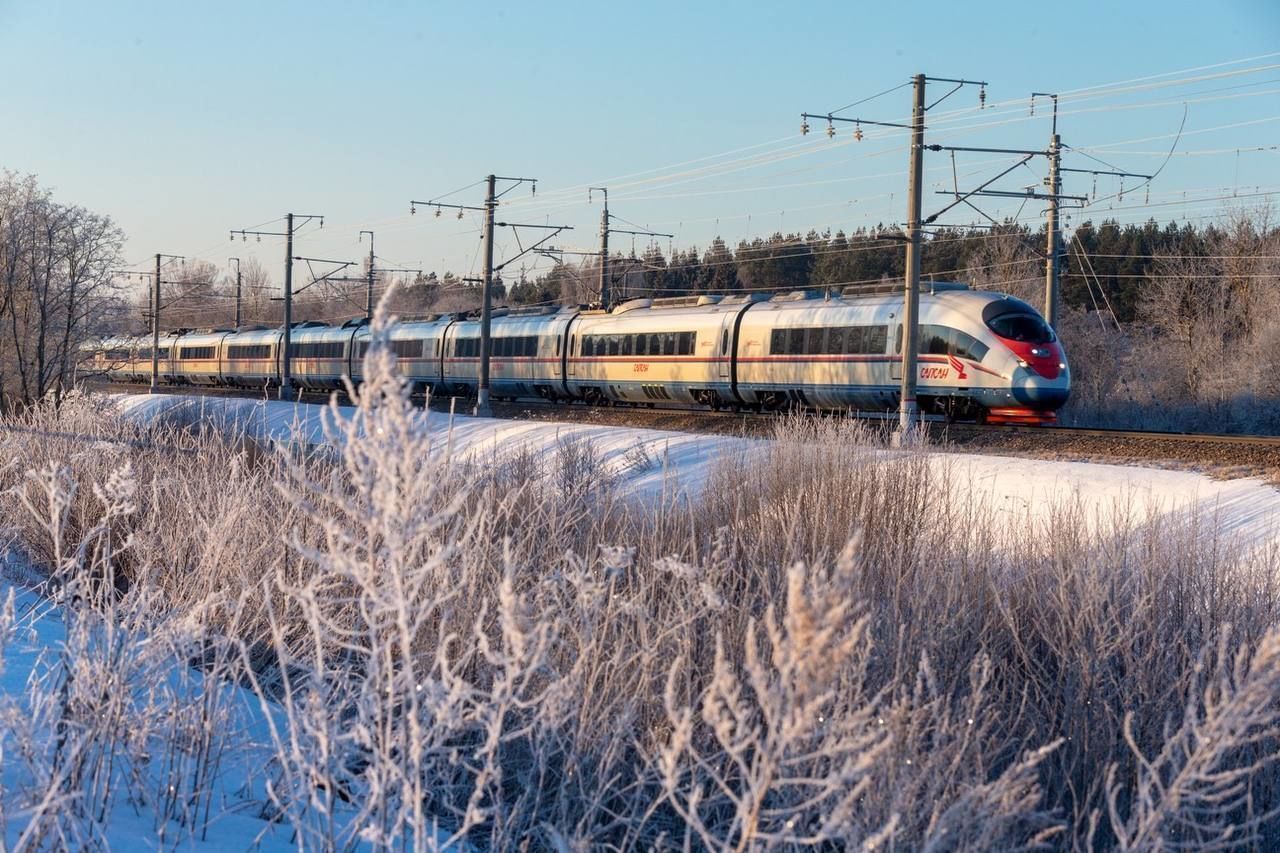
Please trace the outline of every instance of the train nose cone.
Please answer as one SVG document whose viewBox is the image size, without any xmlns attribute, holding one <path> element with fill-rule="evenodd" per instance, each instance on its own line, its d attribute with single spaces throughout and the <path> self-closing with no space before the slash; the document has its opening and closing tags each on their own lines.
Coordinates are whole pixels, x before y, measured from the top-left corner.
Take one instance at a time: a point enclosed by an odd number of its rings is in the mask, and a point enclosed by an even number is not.
<svg viewBox="0 0 1280 853">
<path fill-rule="evenodd" d="M 1014 399 L 1024 405 L 1041 410 L 1055 410 L 1062 407 L 1066 403 L 1069 393 L 1068 389 L 1064 387 L 1048 387 L 1038 382 L 1033 382 L 1028 379 L 1021 382 L 1014 382 L 1011 389 Z"/>
</svg>

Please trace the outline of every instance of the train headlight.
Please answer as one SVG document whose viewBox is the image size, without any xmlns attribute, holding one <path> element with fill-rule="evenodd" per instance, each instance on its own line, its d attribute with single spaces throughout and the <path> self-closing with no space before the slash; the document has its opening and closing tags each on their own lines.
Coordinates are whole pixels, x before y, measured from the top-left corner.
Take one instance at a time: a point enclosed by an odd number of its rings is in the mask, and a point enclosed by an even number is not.
<svg viewBox="0 0 1280 853">
<path fill-rule="evenodd" d="M 1041 358 L 1048 357 L 1050 354 L 1046 348 L 1040 347 L 1032 347 L 1030 351 L 1033 356 Z"/>
<path fill-rule="evenodd" d="M 1017 358 L 1017 362 L 1020 367 L 1025 368 L 1029 367 L 1029 363 L 1025 360 L 1021 358 Z"/>
<path fill-rule="evenodd" d="M 1059 365 L 1059 369 L 1062 370 L 1066 370 L 1068 365 L 1064 362 L 1060 362 Z"/>
</svg>

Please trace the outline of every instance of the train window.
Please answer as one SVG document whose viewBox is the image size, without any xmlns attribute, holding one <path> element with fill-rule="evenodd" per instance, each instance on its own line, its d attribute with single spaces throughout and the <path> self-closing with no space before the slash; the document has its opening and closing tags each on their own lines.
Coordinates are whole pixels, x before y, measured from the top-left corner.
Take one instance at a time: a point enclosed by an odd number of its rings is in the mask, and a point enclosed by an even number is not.
<svg viewBox="0 0 1280 853">
<path fill-rule="evenodd" d="M 695 334 L 692 332 L 679 332 L 677 338 L 677 354 L 682 355 L 690 355 L 694 353 L 694 342 Z"/>
<path fill-rule="evenodd" d="M 898 323 L 895 338 L 895 353 L 901 354 L 902 350 L 903 326 Z"/>
<path fill-rule="evenodd" d="M 883 325 L 862 327 L 863 337 L 861 353 L 866 354 L 881 354 L 886 351 L 888 326 Z"/>
<path fill-rule="evenodd" d="M 344 357 L 345 344 L 341 342 L 308 342 L 306 343 L 290 343 L 290 351 L 293 358 L 306 359 L 336 359 Z"/>
<path fill-rule="evenodd" d="M 824 351 L 830 354 L 841 354 L 845 352 L 846 338 L 846 334 L 855 332 L 854 328 L 838 327 L 829 328 L 826 350 Z"/>
<path fill-rule="evenodd" d="M 505 358 L 511 356 L 511 349 L 512 339 L 504 337 L 492 339 L 491 345 L 493 349 L 493 356 Z"/>
<path fill-rule="evenodd" d="M 420 339 L 412 340 L 405 340 L 392 340 L 390 344 L 392 352 L 399 358 L 421 358 L 425 341 Z M 340 351 L 337 355 L 328 357 L 341 357 Z"/>
<path fill-rule="evenodd" d="M 921 326 L 918 352 L 925 354 L 950 354 L 980 362 L 989 349 L 986 345 L 964 332 L 950 327 L 926 324 Z"/>
<path fill-rule="evenodd" d="M 948 354 L 951 349 L 950 337 L 948 328 L 934 325 L 925 324 L 920 326 L 918 340 L 918 352 L 922 354 Z"/>
<path fill-rule="evenodd" d="M 538 336 L 527 336 L 523 339 L 525 343 L 524 352 L 525 357 L 534 357 L 537 355 L 538 347 Z"/>
<path fill-rule="evenodd" d="M 974 361 L 981 361 L 990 348 L 967 333 L 951 328 L 951 352 L 959 357 L 970 359 Z"/>
<path fill-rule="evenodd" d="M 997 335 L 1003 338 L 1020 342 L 1036 344 L 1050 343 L 1055 340 L 1054 332 L 1043 319 L 1032 314 L 1009 313 L 995 317 L 987 321 L 987 326 Z"/>
<path fill-rule="evenodd" d="M 805 354 L 820 354 L 825 352 L 826 336 L 826 327 L 812 327 L 805 330 Z"/>
<path fill-rule="evenodd" d="M 179 347 L 179 360 L 203 360 L 215 358 L 215 346 L 198 346 L 196 347 Z"/>
<path fill-rule="evenodd" d="M 786 350 L 787 334 L 787 330 L 783 329 L 775 329 L 771 331 L 770 346 L 770 354 L 784 354 Z"/>
<path fill-rule="evenodd" d="M 663 354 L 668 356 L 676 354 L 676 333 L 672 332 L 667 332 L 663 337 Z"/>
<path fill-rule="evenodd" d="M 633 356 L 635 340 L 635 336 L 629 334 L 627 335 L 623 335 L 621 340 L 622 348 L 621 354 L 625 356 Z"/>
<path fill-rule="evenodd" d="M 727 329 L 722 332 L 721 351 L 722 356 L 727 354 L 728 348 L 728 331 Z"/>
<path fill-rule="evenodd" d="M 608 347 L 607 354 L 610 356 L 618 356 L 621 352 L 621 347 L 619 335 L 610 335 L 608 338 Z"/>
<path fill-rule="evenodd" d="M 367 353 L 369 346 L 369 340 L 363 340 L 357 343 L 357 357 L 363 359 Z"/>
<path fill-rule="evenodd" d="M 570 356 L 574 355 L 576 347 L 576 336 L 571 336 L 570 341 L 570 345 L 569 354 Z"/>
<path fill-rule="evenodd" d="M 804 329 L 788 329 L 788 338 L 787 353 L 790 355 L 800 355 L 804 354 L 804 345 L 805 333 Z"/>
<path fill-rule="evenodd" d="M 437 358 L 440 354 L 441 348 L 441 339 L 437 338 L 435 342 L 434 349 L 434 354 Z"/>
<path fill-rule="evenodd" d="M 271 357 L 271 344 L 241 344 L 239 345 L 228 345 L 225 356 L 230 360 L 267 359 Z M 161 357 L 167 357 L 167 351 L 161 349 Z"/>
<path fill-rule="evenodd" d="M 557 335 L 555 338 L 555 356 L 558 357 L 560 356 L 561 346 L 561 338 Z"/>
</svg>

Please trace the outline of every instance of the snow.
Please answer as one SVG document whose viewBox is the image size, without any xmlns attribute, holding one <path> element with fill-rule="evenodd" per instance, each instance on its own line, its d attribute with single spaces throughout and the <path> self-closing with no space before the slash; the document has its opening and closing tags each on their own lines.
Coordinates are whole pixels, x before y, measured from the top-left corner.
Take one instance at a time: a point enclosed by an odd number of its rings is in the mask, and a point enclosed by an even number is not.
<svg viewBox="0 0 1280 853">
<path fill-rule="evenodd" d="M 1195 472 L 1092 463 L 1040 460 L 989 455 L 931 453 L 927 459 L 938 479 L 950 478 L 964 494 L 1008 525 L 1047 524 L 1063 505 L 1075 505 L 1099 523 L 1112 512 L 1127 509 L 1143 519 L 1173 512 L 1196 518 L 1248 548 L 1280 544 L 1280 491 L 1257 479 L 1215 480 Z M 622 493 L 639 498 L 704 489 L 712 469 L 727 458 L 746 460 L 768 448 L 768 440 L 598 425 L 480 418 L 431 411 L 420 414 L 424 428 L 435 432 L 434 452 L 482 459 L 518 450 L 551 455 L 565 442 L 587 441 Z M 214 782 L 214 819 L 206 840 L 192 839 L 177 824 L 167 824 L 163 840 L 157 833 L 155 817 L 146 804 L 130 803 L 120 796 L 105 822 L 108 846 L 124 849 L 166 845 L 195 849 L 296 849 L 289 826 L 274 826 L 258 818 L 266 801 L 264 773 L 272 757 L 267 709 L 249 690 L 225 684 L 240 742 Z M 143 424 L 171 417 L 182 423 L 197 418 L 261 441 L 299 442 L 317 446 L 327 442 L 325 407 L 278 402 L 171 395 L 119 395 L 115 398 L 124 416 Z M 0 549 L 0 603 L 13 594 L 19 619 L 17 627 L 0 646 L 0 706 L 30 711 L 31 685 L 53 666 L 68 637 L 60 612 L 30 588 L 34 576 L 16 552 Z M 26 770 L 14 757 L 13 744 L 4 743 L 7 759 L 0 768 L 0 792 L 4 799 L 3 846 L 13 847 L 26 824 L 19 803 Z M 202 675 L 175 661 L 188 685 L 187 690 L 200 689 Z M 902 451 L 868 450 L 869 465 Z M 47 748 L 52 731 L 36 732 Z"/>
<path fill-rule="evenodd" d="M 239 736 L 237 748 L 228 754 L 213 782 L 212 813 L 206 840 L 191 839 L 188 830 L 172 822 L 163 827 L 167 845 L 190 849 L 286 851 L 297 849 L 288 826 L 274 825 L 255 817 L 266 800 L 261 770 L 270 764 L 263 705 L 251 692 L 227 684 L 232 709 L 228 722 Z M 37 574 L 27 566 L 20 552 L 0 547 L 0 605 L 13 595 L 16 617 L 7 643 L 0 643 L 0 705 L 9 705 L 28 718 L 35 718 L 32 687 L 53 668 L 68 638 L 62 612 L 31 588 Z M 119 795 L 104 821 L 107 845 L 113 849 L 147 849 L 163 847 L 150 804 L 131 802 Z M 0 772 L 0 790 L 3 794 L 4 818 L 3 847 L 13 849 L 27 824 L 22 791 L 32 783 L 22 763 L 16 759 L 15 730 L 4 733 L 6 759 Z M 202 689 L 202 674 L 185 666 L 185 661 L 174 661 L 173 680 L 184 682 L 181 692 L 198 694 Z M 54 737 L 51 731 L 36 730 L 37 750 L 46 750 Z"/>
<path fill-rule="evenodd" d="M 1066 504 L 1078 505 L 1096 522 L 1125 506 L 1145 517 L 1171 514 L 1211 521 L 1219 533 L 1248 548 L 1280 543 L 1280 491 L 1258 478 L 1217 480 L 1196 472 L 1099 463 L 1045 460 L 978 454 L 931 454 L 930 461 L 939 478 L 947 476 L 967 486 L 968 494 L 1010 525 L 1044 524 Z M 474 417 L 430 411 L 423 413 L 424 426 L 441 436 L 435 450 L 483 459 L 520 448 L 533 453 L 551 453 L 564 441 L 589 440 L 604 468 L 624 492 L 640 497 L 701 489 L 713 467 L 727 457 L 749 456 L 763 449 L 764 440 L 612 426 Z M 174 395 L 120 395 L 116 398 L 125 416 L 145 423 L 165 415 L 220 420 L 259 440 L 294 441 L 317 445 L 326 442 L 323 406 L 284 402 Z"/>
</svg>

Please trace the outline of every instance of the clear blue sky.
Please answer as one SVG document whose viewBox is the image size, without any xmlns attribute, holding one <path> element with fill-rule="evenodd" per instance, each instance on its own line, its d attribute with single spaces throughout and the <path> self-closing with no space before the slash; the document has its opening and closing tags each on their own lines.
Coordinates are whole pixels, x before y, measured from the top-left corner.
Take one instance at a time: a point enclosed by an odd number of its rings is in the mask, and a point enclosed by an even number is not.
<svg viewBox="0 0 1280 853">
<path fill-rule="evenodd" d="M 388 262 L 433 270 L 474 271 L 479 220 L 409 216 L 409 200 L 435 197 L 495 173 L 538 177 L 538 198 L 515 189 L 501 217 L 575 225 L 562 244 L 594 248 L 600 211 L 581 187 L 609 182 L 614 214 L 676 235 L 675 246 L 704 246 L 717 232 L 730 242 L 775 231 L 898 222 L 905 216 L 905 136 L 877 130 L 855 146 L 843 126 L 832 143 L 819 123 L 805 140 L 799 136 L 799 112 L 830 110 L 904 82 L 914 73 L 986 79 L 991 110 L 948 118 L 947 110 L 975 107 L 977 91 L 963 90 L 934 110 L 929 142 L 1042 148 L 1049 131 L 1043 107 L 1028 116 L 1027 95 L 1034 90 L 1063 92 L 1254 57 L 1253 61 L 1176 76 L 1184 78 L 1257 68 L 1253 73 L 1077 99 L 1060 120 L 1063 140 L 1134 172 L 1158 168 L 1190 103 L 1179 151 L 1206 152 L 1173 157 L 1151 190 L 1157 218 L 1213 215 L 1223 204 L 1192 201 L 1229 185 L 1280 191 L 1280 152 L 1212 153 L 1224 149 L 1280 144 L 1280 66 L 1280 6 L 1275 0 L 1139 3 L 791 3 L 757 7 L 742 4 L 234 2 L 213 3 L 0 1 L 0 167 L 37 174 L 59 197 L 114 216 L 128 233 L 127 258 L 137 264 L 156 251 L 197 256 L 224 266 L 228 255 L 260 256 L 280 281 L 280 242 L 229 243 L 227 229 L 254 226 L 290 211 L 326 214 L 325 228 L 301 239 L 298 253 L 345 259 L 360 257 L 359 229 L 376 229 L 379 255 Z M 901 121 L 910 109 L 908 88 L 847 113 Z M 979 181 L 1011 161 L 970 154 L 958 161 L 963 183 Z M 928 155 L 931 189 L 950 184 L 951 165 L 944 154 Z M 1133 220 L 1148 215 L 1131 193 L 1110 214 Z M 1000 185 L 1017 189 L 1037 179 L 1024 168 Z M 449 200 L 479 204 L 483 189 L 477 185 Z M 1089 193 L 1092 179 L 1073 175 L 1066 190 Z M 1019 205 L 992 205 L 989 213 L 1013 216 Z M 499 255 L 515 250 L 510 233 L 501 233 Z M 1034 223 L 1040 210 L 1028 205 L 1020 214 Z M 1101 181 L 1099 196 L 1118 187 Z"/>
</svg>

